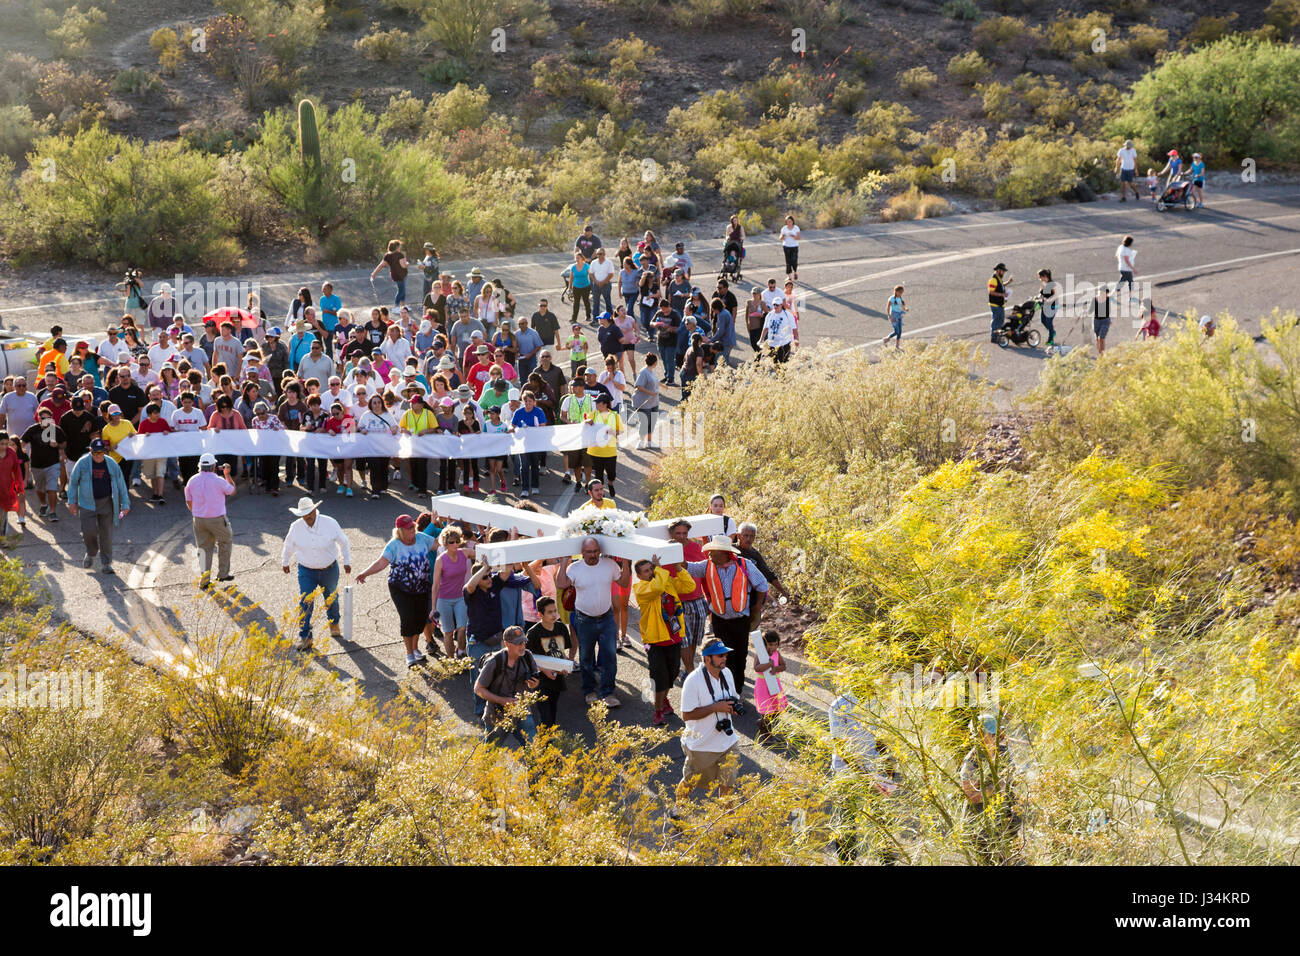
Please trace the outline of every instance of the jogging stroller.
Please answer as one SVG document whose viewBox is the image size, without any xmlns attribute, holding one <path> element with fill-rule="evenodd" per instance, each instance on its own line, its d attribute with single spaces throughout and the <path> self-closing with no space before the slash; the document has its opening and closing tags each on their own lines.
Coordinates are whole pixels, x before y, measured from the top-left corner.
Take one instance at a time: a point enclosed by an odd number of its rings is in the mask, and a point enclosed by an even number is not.
<svg viewBox="0 0 1300 956">
<path fill-rule="evenodd" d="M 1157 210 L 1163 211 L 1180 205 L 1189 210 L 1194 208 L 1190 178 L 1179 177 L 1172 180 L 1158 197 L 1156 203 Z"/>
<path fill-rule="evenodd" d="M 1037 347 L 1041 339 L 1041 333 L 1036 329 L 1028 328 L 1037 311 L 1039 304 L 1035 298 L 1018 305 L 1013 306 L 1005 324 L 996 332 L 998 345 L 1004 349 L 1012 345 L 1027 345 L 1032 348 Z"/>
<path fill-rule="evenodd" d="M 739 242 L 730 239 L 724 247 L 722 263 L 719 273 L 719 279 L 726 279 L 733 282 L 742 280 L 741 265 L 741 260 L 743 256 L 743 250 Z"/>
<path fill-rule="evenodd" d="M 566 270 L 562 274 L 564 285 L 564 289 L 561 294 L 560 298 L 562 303 L 569 304 L 573 301 L 573 293 L 572 276 L 570 271 Z"/>
</svg>

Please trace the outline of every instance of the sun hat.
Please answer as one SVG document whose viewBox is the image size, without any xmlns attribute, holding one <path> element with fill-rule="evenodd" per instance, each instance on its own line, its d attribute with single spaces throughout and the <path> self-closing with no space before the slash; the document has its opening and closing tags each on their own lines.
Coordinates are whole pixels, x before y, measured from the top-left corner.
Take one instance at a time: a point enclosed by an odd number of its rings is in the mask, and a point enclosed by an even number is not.
<svg viewBox="0 0 1300 956">
<path fill-rule="evenodd" d="M 725 551 L 734 554 L 739 554 L 739 552 L 732 543 L 730 539 L 727 535 L 720 534 L 712 536 L 708 543 L 702 546 L 702 551 Z"/>
<path fill-rule="evenodd" d="M 441 407 L 448 408 L 454 407 L 455 403 L 454 399 L 448 396 L 441 398 L 439 404 Z"/>
<path fill-rule="evenodd" d="M 510 389 L 507 397 L 509 401 L 519 401 L 521 396 L 520 390 L 516 389 Z"/>
<path fill-rule="evenodd" d="M 297 517 L 303 517 L 320 507 L 321 502 L 312 500 L 311 496 L 304 496 L 299 499 L 297 507 L 289 507 L 288 510 Z"/>
<path fill-rule="evenodd" d="M 430 242 L 425 242 L 422 247 L 427 250 L 434 250 L 435 246 Z"/>
<path fill-rule="evenodd" d="M 481 278 L 482 274 L 481 269 L 476 266 L 471 269 L 469 274 L 471 278 Z"/>
<path fill-rule="evenodd" d="M 485 345 L 480 345 L 475 348 L 475 354 L 487 354 L 491 351 L 488 346 L 484 344 Z"/>
<path fill-rule="evenodd" d="M 445 354 L 439 359 L 438 366 L 439 370 L 448 369 L 452 369 L 456 368 L 456 364 L 450 355 Z"/>
</svg>

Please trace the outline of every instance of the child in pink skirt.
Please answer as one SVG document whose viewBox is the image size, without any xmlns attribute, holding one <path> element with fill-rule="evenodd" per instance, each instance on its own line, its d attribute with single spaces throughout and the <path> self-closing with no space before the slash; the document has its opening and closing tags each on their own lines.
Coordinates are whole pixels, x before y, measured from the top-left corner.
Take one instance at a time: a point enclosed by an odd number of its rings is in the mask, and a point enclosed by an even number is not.
<svg viewBox="0 0 1300 956">
<path fill-rule="evenodd" d="M 766 664 L 759 662 L 757 653 L 752 654 L 756 674 L 754 688 L 755 707 L 759 715 L 757 734 L 757 741 L 770 736 L 773 718 L 784 711 L 788 706 L 788 701 L 779 677 L 776 677 L 778 690 L 775 694 L 769 689 L 765 674 L 778 675 L 786 670 L 779 651 L 779 634 L 775 631 L 766 631 L 763 638 L 769 660 Z"/>
</svg>

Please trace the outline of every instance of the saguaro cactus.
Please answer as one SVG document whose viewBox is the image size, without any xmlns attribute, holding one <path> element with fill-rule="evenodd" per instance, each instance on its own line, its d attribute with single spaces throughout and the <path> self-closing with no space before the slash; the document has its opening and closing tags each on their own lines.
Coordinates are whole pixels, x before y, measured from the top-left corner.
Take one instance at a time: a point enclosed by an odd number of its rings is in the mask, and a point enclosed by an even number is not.
<svg viewBox="0 0 1300 956">
<path fill-rule="evenodd" d="M 304 211 L 316 224 L 315 231 L 319 237 L 325 230 L 324 222 L 320 218 L 320 201 L 322 189 L 323 165 L 315 107 L 309 99 L 303 98 L 298 105 L 300 162 L 302 167 Z"/>
</svg>

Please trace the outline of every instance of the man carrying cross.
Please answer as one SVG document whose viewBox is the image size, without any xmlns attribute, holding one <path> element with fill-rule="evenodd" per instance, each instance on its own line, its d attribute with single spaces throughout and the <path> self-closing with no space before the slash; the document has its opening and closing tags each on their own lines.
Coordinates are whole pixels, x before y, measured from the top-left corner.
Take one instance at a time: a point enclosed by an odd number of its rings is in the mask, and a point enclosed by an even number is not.
<svg viewBox="0 0 1300 956">
<path fill-rule="evenodd" d="M 585 538 L 581 548 L 582 561 L 573 565 L 569 557 L 562 558 L 555 579 L 557 590 L 562 590 L 571 586 L 575 589 L 574 608 L 571 621 L 578 644 L 583 695 L 589 705 L 599 698 L 611 709 L 622 703 L 614 694 L 617 672 L 617 632 L 612 604 L 611 585 L 616 583 L 624 590 L 630 585 L 630 567 L 624 559 L 615 560 L 602 555 L 599 542 L 594 538 Z M 597 668 L 600 672 L 599 694 L 597 692 Z"/>
</svg>

